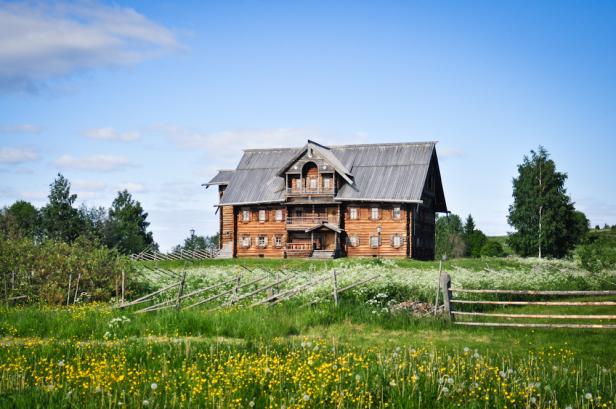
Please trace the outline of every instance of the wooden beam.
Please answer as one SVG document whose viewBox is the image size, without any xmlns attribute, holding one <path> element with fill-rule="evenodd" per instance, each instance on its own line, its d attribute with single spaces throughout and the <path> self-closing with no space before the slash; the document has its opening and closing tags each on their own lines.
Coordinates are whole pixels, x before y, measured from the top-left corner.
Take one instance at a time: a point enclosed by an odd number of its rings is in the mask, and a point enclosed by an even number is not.
<svg viewBox="0 0 616 409">
<path fill-rule="evenodd" d="M 616 329 L 616 325 L 608 324 L 547 324 L 549 323 L 542 324 L 520 323 L 504 323 L 482 322 L 454 322 L 455 325 L 469 326 L 490 327 L 505 327 L 528 328 L 585 328 L 608 329 Z"/>
<path fill-rule="evenodd" d="M 474 316 L 499 317 L 504 318 L 529 318 L 552 319 L 585 319 L 608 320 L 616 320 L 616 315 L 577 315 L 573 314 L 569 315 L 563 314 L 514 314 L 492 313 L 470 312 L 455 311 L 451 313 L 455 315 Z"/>
<path fill-rule="evenodd" d="M 466 289 L 452 288 L 451 291 L 461 293 L 476 293 L 501 294 L 524 295 L 568 295 L 566 296 L 575 295 L 597 296 L 608 295 L 616 295 L 616 291 L 609 290 L 603 291 L 546 291 L 524 290 L 501 290 L 497 289 L 493 290 L 479 289 Z"/>
<path fill-rule="evenodd" d="M 477 301 L 469 300 L 451 300 L 451 303 L 462 304 L 473 304 L 496 305 L 531 305 L 554 306 L 616 306 L 616 301 L 595 301 L 579 302 L 553 301 L 555 302 L 547 301 L 485 301 L 481 300 Z"/>
</svg>

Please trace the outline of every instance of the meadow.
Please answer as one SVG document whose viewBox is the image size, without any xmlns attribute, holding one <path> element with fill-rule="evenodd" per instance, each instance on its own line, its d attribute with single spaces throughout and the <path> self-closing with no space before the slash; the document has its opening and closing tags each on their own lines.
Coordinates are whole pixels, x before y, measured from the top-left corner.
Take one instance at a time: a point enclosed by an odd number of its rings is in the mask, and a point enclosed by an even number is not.
<svg viewBox="0 0 616 409">
<path fill-rule="evenodd" d="M 340 306 L 334 306 L 326 283 L 276 306 L 248 307 L 249 302 L 216 310 L 222 301 L 182 311 L 171 309 L 145 314 L 135 314 L 136 307 L 120 310 L 105 302 L 67 306 L 30 305 L 2 307 L 0 314 L 0 407 L 78 407 L 95 408 L 122 407 L 301 408 L 336 407 L 445 408 L 452 407 L 591 408 L 616 407 L 616 349 L 613 345 L 614 330 L 471 328 L 456 326 L 439 316 L 416 316 L 394 306 L 405 300 L 433 301 L 439 263 L 404 260 L 339 260 L 324 262 L 308 262 L 300 260 L 215 260 L 189 264 L 169 261 L 164 267 L 188 273 L 188 291 L 242 273 L 248 277 L 292 271 L 303 277 L 337 269 L 342 284 L 376 274 L 380 277 L 341 295 Z M 616 289 L 616 273 L 591 274 L 580 269 L 573 262 L 508 259 L 452 260 L 444 263 L 455 284 L 466 288 L 557 289 Z M 614 307 L 596 306 L 578 313 L 598 314 L 613 312 Z M 542 311 L 538 306 L 502 308 L 503 311 L 530 312 Z M 142 277 L 150 281 L 130 291 L 163 285 L 144 273 Z M 570 307 L 559 307 L 558 311 L 576 311 Z"/>
</svg>

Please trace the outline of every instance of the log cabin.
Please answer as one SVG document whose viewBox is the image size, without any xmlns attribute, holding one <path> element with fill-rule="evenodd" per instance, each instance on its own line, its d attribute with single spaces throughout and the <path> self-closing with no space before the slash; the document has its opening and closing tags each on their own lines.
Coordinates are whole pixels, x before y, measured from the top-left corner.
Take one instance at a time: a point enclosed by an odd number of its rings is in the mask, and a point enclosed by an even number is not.
<svg viewBox="0 0 616 409">
<path fill-rule="evenodd" d="M 435 252 L 435 214 L 447 210 L 437 156 L 435 142 L 370 144 L 335 146 L 327 146 L 308 140 L 305 146 L 298 148 L 246 149 L 236 169 L 220 170 L 204 187 L 217 186 L 219 195 L 217 207 L 219 213 L 221 257 L 309 257 L 320 258 L 343 257 L 403 257 L 419 259 L 433 259 Z"/>
</svg>

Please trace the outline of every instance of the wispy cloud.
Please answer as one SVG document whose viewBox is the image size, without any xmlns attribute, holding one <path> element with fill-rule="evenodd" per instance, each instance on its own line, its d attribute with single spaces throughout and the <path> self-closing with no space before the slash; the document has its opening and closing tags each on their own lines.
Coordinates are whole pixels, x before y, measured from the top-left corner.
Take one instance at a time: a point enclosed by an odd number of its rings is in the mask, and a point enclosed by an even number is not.
<svg viewBox="0 0 616 409">
<path fill-rule="evenodd" d="M 80 158 L 69 155 L 63 155 L 54 161 L 53 164 L 58 167 L 64 169 L 70 169 L 86 171 L 101 172 L 109 172 L 123 170 L 128 168 L 134 166 L 126 157 L 110 155 L 94 155 Z"/>
<path fill-rule="evenodd" d="M 131 193 L 143 193 L 147 192 L 147 189 L 144 184 L 139 183 L 135 182 L 121 182 L 117 187 L 118 191 L 126 190 L 130 192 Z"/>
<path fill-rule="evenodd" d="M 97 180 L 75 180 L 71 182 L 71 186 L 76 189 L 80 190 L 97 191 L 103 191 L 106 189 L 107 185 L 105 182 Z"/>
<path fill-rule="evenodd" d="M 0 148 L 0 164 L 18 164 L 31 161 L 34 161 L 38 159 L 38 154 L 32 150 L 19 148 Z"/>
<path fill-rule="evenodd" d="M 141 138 L 141 134 L 135 131 L 127 132 L 120 132 L 113 128 L 107 127 L 102 128 L 98 128 L 86 130 L 82 133 L 87 137 L 93 139 L 113 141 L 129 142 L 137 140 Z"/>
<path fill-rule="evenodd" d="M 156 57 L 180 48 L 175 35 L 167 28 L 150 20 L 133 9 L 106 5 L 95 2 L 44 2 L 0 3 L 0 91 L 36 90 L 40 85 L 50 79 L 101 67 L 131 65 L 148 58 Z"/>
<path fill-rule="evenodd" d="M 16 124 L 14 125 L 0 125 L 0 133 L 5 134 L 35 134 L 41 132 L 41 128 L 35 125 L 31 124 Z"/>
</svg>

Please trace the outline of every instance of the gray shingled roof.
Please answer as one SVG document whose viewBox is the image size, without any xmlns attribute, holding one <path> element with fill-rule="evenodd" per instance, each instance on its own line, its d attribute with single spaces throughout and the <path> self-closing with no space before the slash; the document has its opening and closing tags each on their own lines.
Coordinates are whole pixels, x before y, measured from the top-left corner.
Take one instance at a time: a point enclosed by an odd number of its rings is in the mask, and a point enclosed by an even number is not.
<svg viewBox="0 0 616 409">
<path fill-rule="evenodd" d="M 225 169 L 223 170 L 219 170 L 217 174 L 208 182 L 204 184 L 204 186 L 208 187 L 212 185 L 225 185 L 229 183 L 234 172 L 234 170 Z"/>
<path fill-rule="evenodd" d="M 404 143 L 330 146 L 328 152 L 353 175 L 354 185 L 344 184 L 334 200 L 362 200 L 404 202 L 420 202 L 426 177 L 436 142 L 423 142 L 421 143 Z M 220 204 L 224 205 L 275 202 L 285 201 L 284 178 L 276 174 L 306 147 L 298 148 L 245 150 L 236 170 L 232 174 Z"/>
</svg>

